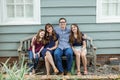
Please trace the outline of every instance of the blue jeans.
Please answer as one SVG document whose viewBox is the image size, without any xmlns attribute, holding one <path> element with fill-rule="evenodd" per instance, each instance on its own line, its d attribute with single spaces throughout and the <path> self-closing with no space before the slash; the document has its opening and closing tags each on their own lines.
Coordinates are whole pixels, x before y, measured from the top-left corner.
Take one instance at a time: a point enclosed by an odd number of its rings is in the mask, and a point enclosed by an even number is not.
<svg viewBox="0 0 120 80">
<path fill-rule="evenodd" d="M 29 62 L 30 72 L 32 72 L 32 70 L 37 68 L 39 60 L 39 57 L 37 53 L 35 58 L 34 60 L 33 53 L 32 51 L 27 52 L 29 53 Z"/>
<path fill-rule="evenodd" d="M 73 52 L 72 48 L 67 48 L 63 50 L 62 50 L 59 48 L 57 48 L 54 53 L 54 57 L 56 65 L 60 72 L 64 72 L 64 70 L 62 64 L 62 58 L 61 60 L 62 55 L 65 55 L 67 59 L 67 60 L 66 63 L 67 61 L 67 65 L 66 68 L 67 66 L 67 71 L 70 72 L 72 67 L 73 56 Z"/>
</svg>

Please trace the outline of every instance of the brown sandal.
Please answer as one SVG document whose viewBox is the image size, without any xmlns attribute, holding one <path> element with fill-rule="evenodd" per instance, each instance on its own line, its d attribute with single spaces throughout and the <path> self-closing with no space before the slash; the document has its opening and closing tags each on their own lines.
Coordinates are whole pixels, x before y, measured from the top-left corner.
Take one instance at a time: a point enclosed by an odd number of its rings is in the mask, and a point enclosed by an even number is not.
<svg viewBox="0 0 120 80">
<path fill-rule="evenodd" d="M 88 73 L 88 71 L 84 71 L 84 75 L 87 75 Z"/>
<path fill-rule="evenodd" d="M 81 72 L 79 71 L 77 71 L 77 75 L 81 76 Z"/>
<path fill-rule="evenodd" d="M 54 74 L 57 74 L 59 72 L 57 68 L 55 69 L 54 70 Z"/>
</svg>

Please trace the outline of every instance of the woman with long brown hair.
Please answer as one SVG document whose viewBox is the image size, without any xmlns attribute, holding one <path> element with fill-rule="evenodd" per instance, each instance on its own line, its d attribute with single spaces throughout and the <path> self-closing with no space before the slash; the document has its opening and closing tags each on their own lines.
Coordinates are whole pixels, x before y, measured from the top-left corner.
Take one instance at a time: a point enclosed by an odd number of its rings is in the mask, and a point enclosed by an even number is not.
<svg viewBox="0 0 120 80">
<path fill-rule="evenodd" d="M 54 63 L 52 55 L 53 55 L 55 49 L 57 48 L 58 44 L 58 36 L 54 30 L 52 25 L 48 23 L 48 24 L 45 25 L 45 36 L 46 44 L 43 50 L 42 51 L 42 55 L 45 60 L 45 64 L 47 73 L 47 75 L 50 75 L 50 67 L 51 65 L 53 69 L 55 74 L 57 74 L 59 72 Z"/>
<path fill-rule="evenodd" d="M 73 24 L 71 25 L 71 29 L 70 40 L 69 41 L 72 47 L 74 53 L 76 57 L 76 61 L 77 71 L 77 75 L 81 75 L 80 68 L 80 59 L 82 59 L 82 61 L 84 68 L 84 74 L 85 74 L 89 73 L 87 71 L 87 65 L 86 52 L 87 54 L 86 47 L 86 42 L 84 38 L 83 39 L 84 35 L 82 32 L 81 33 L 77 24 Z"/>
</svg>

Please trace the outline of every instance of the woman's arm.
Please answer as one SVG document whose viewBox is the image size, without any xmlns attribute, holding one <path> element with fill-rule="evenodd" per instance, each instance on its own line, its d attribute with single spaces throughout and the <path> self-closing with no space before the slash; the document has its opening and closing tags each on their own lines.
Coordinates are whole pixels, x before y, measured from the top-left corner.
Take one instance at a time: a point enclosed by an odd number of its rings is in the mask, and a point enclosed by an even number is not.
<svg viewBox="0 0 120 80">
<path fill-rule="evenodd" d="M 32 49 L 33 54 L 35 54 L 35 46 L 33 44 Z"/>
<path fill-rule="evenodd" d="M 86 49 L 86 41 L 84 39 L 83 43 L 82 50 Z"/>
<path fill-rule="evenodd" d="M 47 48 L 47 49 L 52 50 L 56 49 L 58 46 L 58 39 L 55 43 L 55 44 L 56 45 L 51 48 Z"/>
<path fill-rule="evenodd" d="M 34 36 L 33 36 L 31 44 L 32 47 L 34 43 L 33 43 L 35 40 L 36 39 L 36 35 Z"/>
<path fill-rule="evenodd" d="M 44 46 L 42 46 L 38 53 L 39 53 L 43 50 Z"/>
<path fill-rule="evenodd" d="M 81 38 L 86 39 L 87 39 L 91 41 L 93 39 L 91 37 L 86 35 L 85 33 L 83 37 Z"/>
<path fill-rule="evenodd" d="M 38 54 L 39 58 L 40 56 L 40 52 L 43 50 L 44 46 L 42 46 L 40 50 L 39 50 L 37 54 Z"/>
</svg>

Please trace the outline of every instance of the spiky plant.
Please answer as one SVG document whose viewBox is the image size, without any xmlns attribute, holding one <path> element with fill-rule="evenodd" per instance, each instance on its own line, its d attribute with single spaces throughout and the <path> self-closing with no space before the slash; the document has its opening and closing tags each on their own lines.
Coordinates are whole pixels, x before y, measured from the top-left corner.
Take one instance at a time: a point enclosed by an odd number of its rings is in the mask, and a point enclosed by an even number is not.
<svg viewBox="0 0 120 80">
<path fill-rule="evenodd" d="M 14 62 L 12 67 L 11 68 L 8 64 L 8 62 L 10 58 L 4 63 L 2 63 L 4 69 L 7 75 L 8 76 L 4 79 L 7 80 L 25 80 L 25 79 L 24 75 L 30 70 L 27 68 L 27 64 L 24 64 L 24 57 L 21 64 L 19 65 L 18 66 L 17 62 Z"/>
<path fill-rule="evenodd" d="M 3 75 L 4 74 L 0 73 L 0 80 L 3 80 Z"/>
</svg>

